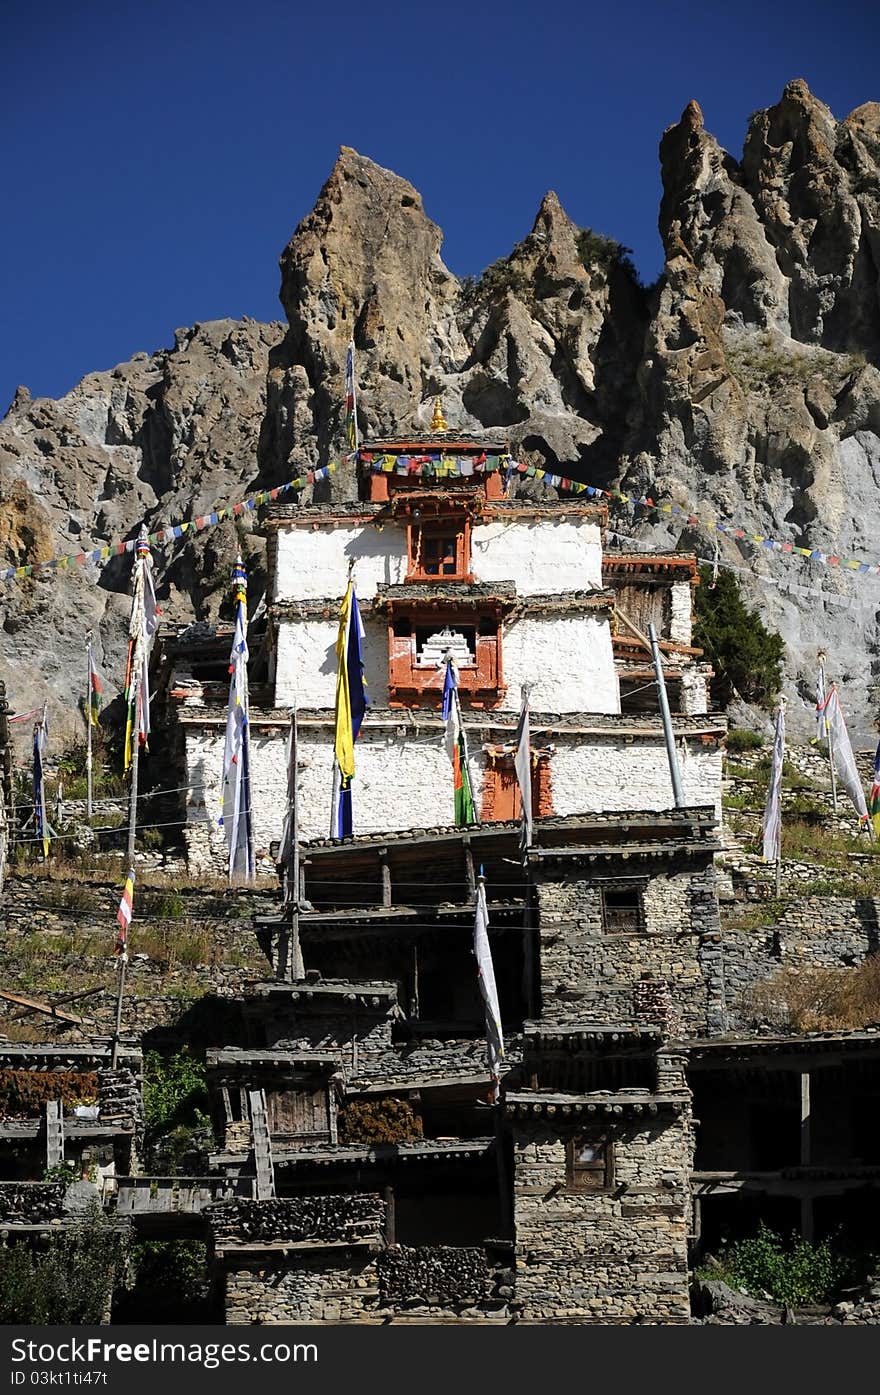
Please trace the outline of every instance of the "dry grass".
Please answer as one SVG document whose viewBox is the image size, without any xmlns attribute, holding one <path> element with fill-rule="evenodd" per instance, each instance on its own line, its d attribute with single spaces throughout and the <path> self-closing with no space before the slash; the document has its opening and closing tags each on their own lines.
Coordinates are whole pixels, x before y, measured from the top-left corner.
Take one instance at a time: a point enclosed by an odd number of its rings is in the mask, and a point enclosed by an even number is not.
<svg viewBox="0 0 880 1395">
<path fill-rule="evenodd" d="M 748 996 L 747 1005 L 757 1017 L 783 1029 L 798 1032 L 853 1030 L 880 1023 L 880 956 L 871 956 L 854 968 L 825 967 L 783 968 L 770 978 L 756 985 Z"/>
</svg>

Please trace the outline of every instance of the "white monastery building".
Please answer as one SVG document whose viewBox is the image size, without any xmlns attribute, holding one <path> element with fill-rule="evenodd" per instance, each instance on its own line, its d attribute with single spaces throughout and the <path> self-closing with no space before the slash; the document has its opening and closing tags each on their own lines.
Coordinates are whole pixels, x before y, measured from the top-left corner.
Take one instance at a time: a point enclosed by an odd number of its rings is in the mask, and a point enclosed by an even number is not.
<svg viewBox="0 0 880 1395">
<path fill-rule="evenodd" d="M 339 610 L 351 574 L 364 628 L 362 647 L 368 704 L 356 747 L 352 798 L 355 835 L 454 825 L 453 781 L 440 710 L 447 653 L 455 656 L 474 798 L 481 823 L 520 817 L 512 744 L 524 685 L 530 688 L 534 816 L 669 809 L 674 801 L 646 630 L 653 622 L 660 637 L 686 804 L 720 811 L 721 743 L 727 723 L 706 709 L 709 670 L 692 644 L 692 592 L 698 582 L 694 559 L 679 555 L 605 553 L 607 508 L 582 496 L 550 501 L 511 496 L 508 448 L 500 441 L 450 441 L 445 431 L 417 440 L 383 441 L 358 452 L 359 503 L 272 506 L 265 521 L 269 542 L 268 621 L 262 638 L 251 633 L 250 766 L 256 851 L 267 870 L 287 806 L 290 711 L 298 712 L 297 778 L 300 838 L 327 839 L 331 820 Z M 230 632 L 196 626 L 164 639 L 163 688 L 188 777 L 187 845 L 193 868 L 226 864 L 220 813 Z"/>
</svg>

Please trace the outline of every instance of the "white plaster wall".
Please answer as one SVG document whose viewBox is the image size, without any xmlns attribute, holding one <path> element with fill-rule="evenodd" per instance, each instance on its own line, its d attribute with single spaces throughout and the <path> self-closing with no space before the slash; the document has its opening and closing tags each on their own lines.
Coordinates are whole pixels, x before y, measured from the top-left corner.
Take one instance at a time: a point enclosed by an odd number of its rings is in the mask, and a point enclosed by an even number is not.
<svg viewBox="0 0 880 1395">
<path fill-rule="evenodd" d="M 668 763 L 662 736 L 655 739 L 633 738 L 624 744 L 608 741 L 585 745 L 553 739 L 557 749 L 551 760 L 551 787 L 554 812 L 559 815 L 610 810 L 663 810 L 675 806 Z M 717 818 L 721 819 L 721 755 L 720 748 L 705 746 L 698 740 L 688 741 L 678 741 L 679 761 L 686 803 L 690 805 L 711 805 Z"/>
<path fill-rule="evenodd" d="M 519 595 L 566 592 L 601 587 L 602 550 L 600 528 L 594 521 L 571 517 L 565 521 L 516 519 L 510 522 L 495 521 L 475 526 L 472 532 L 472 566 L 476 580 L 482 582 L 514 580 Z M 565 513 L 564 505 L 560 505 L 560 515 Z"/>
<path fill-rule="evenodd" d="M 690 582 L 674 584 L 671 588 L 671 599 L 669 637 L 673 642 L 688 645 L 692 644 L 692 589 Z"/>
<path fill-rule="evenodd" d="M 454 824 L 452 773 L 441 732 L 421 733 L 402 721 L 398 728 L 363 732 L 355 748 L 356 770 L 353 788 L 355 833 L 369 833 Z M 551 785 L 554 813 L 561 815 L 618 810 L 670 809 L 674 803 L 663 739 L 634 738 L 626 744 L 575 736 L 554 738 L 555 751 L 551 758 Z M 281 837 L 286 801 L 286 729 L 269 732 L 252 731 L 251 752 L 255 842 L 258 851 Z M 329 835 L 332 783 L 332 727 L 318 729 L 300 728 L 298 769 L 300 822 L 303 840 Z M 186 743 L 190 785 L 209 788 L 190 792 L 188 821 L 209 825 L 211 845 L 222 858 L 225 838 L 218 823 L 224 735 L 221 728 L 199 731 L 187 728 Z M 682 740 L 679 749 L 686 803 L 713 806 L 720 820 L 721 750 Z M 478 810 L 482 804 L 484 757 L 478 737 L 471 731 L 469 738 L 471 775 Z"/>
<path fill-rule="evenodd" d="M 620 713 L 619 683 L 614 665 L 611 635 L 607 617 L 590 613 L 576 616 L 556 615 L 523 616 L 504 626 L 502 641 L 502 662 L 507 694 L 503 705 L 504 709 L 519 709 L 522 683 L 533 683 L 531 703 L 533 709 L 551 712 L 577 712 Z"/>
<path fill-rule="evenodd" d="M 300 527 L 278 531 L 277 570 L 273 600 L 294 600 L 342 597 L 346 587 L 350 559 L 355 559 L 355 581 L 358 597 L 365 599 L 375 596 L 378 583 L 401 583 L 406 576 L 407 555 L 405 529 L 387 524 L 381 531 L 371 524 L 350 526 L 322 526 L 316 530 Z"/>
<path fill-rule="evenodd" d="M 283 620 L 279 623 L 275 685 L 275 705 L 281 707 L 292 706 L 295 700 L 300 707 L 334 708 L 337 666 L 335 647 L 338 633 L 338 620 L 309 619 L 305 620 Z M 388 632 L 386 619 L 363 617 L 364 635 L 362 646 L 368 701 L 385 706 L 388 700 Z"/>
<path fill-rule="evenodd" d="M 371 833 L 428 826 L 453 825 L 455 820 L 452 769 L 441 733 L 420 734 L 402 726 L 397 731 L 363 732 L 355 747 L 356 770 L 353 785 L 355 833 Z M 252 732 L 251 755 L 255 845 L 259 850 L 280 839 L 287 798 L 287 732 L 280 730 L 272 733 Z M 329 726 L 317 734 L 308 728 L 300 729 L 298 745 L 298 795 L 301 835 L 304 840 L 329 836 L 332 792 L 333 735 Z M 222 856 L 225 836 L 219 823 L 224 736 L 220 728 L 203 731 L 187 729 L 186 746 L 190 785 L 208 787 L 190 792 L 188 822 L 208 823 L 212 847 Z M 480 808 L 483 788 L 483 754 L 472 739 L 470 764 L 475 800 Z"/>
</svg>

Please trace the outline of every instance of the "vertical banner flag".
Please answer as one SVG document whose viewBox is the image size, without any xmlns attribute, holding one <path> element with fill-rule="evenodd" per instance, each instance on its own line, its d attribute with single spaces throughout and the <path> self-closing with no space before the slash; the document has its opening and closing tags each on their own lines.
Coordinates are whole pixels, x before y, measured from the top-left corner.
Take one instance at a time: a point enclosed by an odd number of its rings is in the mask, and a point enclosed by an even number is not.
<svg viewBox="0 0 880 1395">
<path fill-rule="evenodd" d="M 779 862 L 781 858 L 781 787 L 782 773 L 785 754 L 785 728 L 784 705 L 781 700 L 777 712 L 770 778 L 763 820 L 763 857 L 766 862 Z"/>
<path fill-rule="evenodd" d="M 115 952 L 123 961 L 127 961 L 127 934 L 133 917 L 133 893 L 135 877 L 134 869 L 130 869 L 126 880 L 116 918 L 118 926 L 114 948 Z"/>
<path fill-rule="evenodd" d="M 363 673 L 362 643 L 364 636 L 353 580 L 350 578 L 340 610 L 340 620 L 336 646 L 337 672 L 335 711 L 334 779 L 331 837 L 341 838 L 353 835 L 353 812 L 351 782 L 355 772 L 354 744 L 359 734 L 367 703 Z"/>
<path fill-rule="evenodd" d="M 86 715 L 88 723 L 94 727 L 98 727 L 103 691 L 103 684 L 96 667 L 90 639 L 87 643 L 88 671 L 88 709 Z"/>
<path fill-rule="evenodd" d="M 504 1057 L 504 1046 L 499 1003 L 488 934 L 488 914 L 484 881 L 481 875 L 477 883 L 474 934 L 474 953 L 477 961 L 479 984 L 485 1008 L 487 1044 L 487 1059 L 490 1075 L 496 1087 L 500 1079 L 501 1067 Z"/>
<path fill-rule="evenodd" d="M 346 357 L 345 388 L 345 432 L 350 451 L 358 450 L 358 435 L 355 378 L 354 373 L 354 344 L 352 340 L 348 347 Z"/>
<path fill-rule="evenodd" d="M 150 729 L 149 661 L 151 645 L 161 613 L 157 604 L 153 576 L 153 564 L 145 527 L 142 527 L 135 551 L 134 582 L 132 606 L 129 628 L 129 646 L 125 688 L 127 712 L 124 753 L 124 768 L 126 773 L 132 764 L 134 738 L 146 751 Z"/>
<path fill-rule="evenodd" d="M 34 725 L 33 740 L 33 799 L 35 832 L 38 839 L 41 839 L 44 857 L 48 857 L 50 844 L 50 829 L 46 815 L 44 783 L 44 757 L 48 734 L 48 726 L 45 706 L 41 721 Z"/>
<path fill-rule="evenodd" d="M 446 725 L 445 744 L 453 769 L 455 824 L 461 826 L 477 823 L 469 775 L 465 737 L 461 721 L 455 663 L 450 655 L 446 660 L 446 669 L 442 703 L 442 717 Z"/>
<path fill-rule="evenodd" d="M 524 686 L 522 693 L 522 706 L 515 738 L 515 747 L 514 766 L 521 797 L 521 847 L 524 852 L 531 845 L 533 832 L 530 723 L 529 696 L 528 688 Z"/>
<path fill-rule="evenodd" d="M 825 698 L 822 713 L 828 738 L 831 742 L 835 769 L 861 821 L 866 822 L 869 817 L 864 792 L 858 772 L 836 685 L 832 682 Z"/>
<path fill-rule="evenodd" d="M 251 881 L 254 875 L 249 753 L 249 710 L 247 666 L 249 657 L 247 642 L 247 574 L 239 555 L 232 569 L 233 597 L 235 605 L 235 627 L 229 665 L 230 683 L 223 767 L 223 807 L 221 820 L 228 848 L 228 875 L 231 884 L 237 875 Z"/>
<path fill-rule="evenodd" d="M 875 754 L 873 777 L 869 801 L 869 812 L 876 837 L 880 838 L 880 742 L 878 745 Z"/>
</svg>

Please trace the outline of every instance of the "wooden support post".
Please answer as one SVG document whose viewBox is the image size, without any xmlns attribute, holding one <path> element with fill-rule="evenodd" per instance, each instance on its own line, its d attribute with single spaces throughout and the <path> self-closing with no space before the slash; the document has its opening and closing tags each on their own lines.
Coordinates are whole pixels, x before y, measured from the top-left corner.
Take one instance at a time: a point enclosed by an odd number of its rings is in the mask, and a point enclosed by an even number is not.
<svg viewBox="0 0 880 1395">
<path fill-rule="evenodd" d="M 383 1190 L 383 1197 L 386 1209 L 385 1222 L 385 1240 L 388 1247 L 396 1244 L 396 1226 L 395 1199 L 393 1187 L 387 1185 Z"/>
<path fill-rule="evenodd" d="M 800 1075 L 800 1163 L 803 1168 L 811 1164 L 811 1080 L 809 1071 L 802 1071 Z M 802 1238 L 811 1244 L 814 1234 L 813 1196 L 802 1196 L 800 1207 L 800 1226 Z"/>
<path fill-rule="evenodd" d="M 382 906 L 386 908 L 392 906 L 392 892 L 390 867 L 388 861 L 387 847 L 379 850 L 380 865 Z"/>
<path fill-rule="evenodd" d="M 474 896 L 476 892 L 476 879 L 474 861 L 469 838 L 465 837 L 463 840 L 465 863 L 465 867 L 469 896 Z"/>
<path fill-rule="evenodd" d="M 801 1166 L 809 1166 L 811 1162 L 811 1139 L 810 1135 L 811 1115 L 811 1079 L 809 1071 L 802 1071 L 800 1075 L 800 1149 L 799 1158 Z"/>
<path fill-rule="evenodd" d="M 419 965 L 418 942 L 414 940 L 412 948 L 412 974 L 410 1008 L 410 1018 L 417 1021 L 419 1015 Z"/>
</svg>

